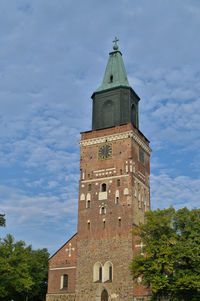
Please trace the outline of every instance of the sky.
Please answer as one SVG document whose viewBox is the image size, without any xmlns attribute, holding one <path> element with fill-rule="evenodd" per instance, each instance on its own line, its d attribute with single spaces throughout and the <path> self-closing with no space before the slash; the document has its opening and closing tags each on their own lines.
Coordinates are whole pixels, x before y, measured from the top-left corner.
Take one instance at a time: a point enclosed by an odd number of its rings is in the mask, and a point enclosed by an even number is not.
<svg viewBox="0 0 200 301">
<path fill-rule="evenodd" d="M 172 205 L 177 209 L 186 206 L 190 209 L 199 207 L 200 199 L 200 61 L 200 0 L 194 0 L 83 0 L 0 0 L 0 213 L 6 213 L 6 228 L 0 228 L 0 238 L 10 233 L 18 240 L 23 240 L 35 248 L 47 248 L 51 255 L 77 231 L 77 217 L 79 166 L 79 146 L 80 132 L 90 130 L 91 126 L 92 93 L 101 85 L 109 54 L 112 49 L 114 36 L 119 38 L 119 49 L 122 53 L 130 85 L 140 97 L 140 129 L 151 142 L 151 209 L 166 208 Z"/>
</svg>

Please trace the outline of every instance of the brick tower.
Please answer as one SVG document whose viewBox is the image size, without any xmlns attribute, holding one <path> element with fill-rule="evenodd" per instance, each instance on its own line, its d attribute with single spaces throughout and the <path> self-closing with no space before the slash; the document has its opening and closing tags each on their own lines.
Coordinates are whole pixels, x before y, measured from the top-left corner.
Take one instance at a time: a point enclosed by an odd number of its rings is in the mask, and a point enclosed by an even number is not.
<svg viewBox="0 0 200 301">
<path fill-rule="evenodd" d="M 137 301 L 150 299 L 150 291 L 132 280 L 129 268 L 131 260 L 136 252 L 142 251 L 142 246 L 134 242 L 131 231 L 135 225 L 144 221 L 144 212 L 150 209 L 149 175 L 150 171 L 150 153 L 149 142 L 139 130 L 138 105 L 140 99 L 130 86 L 127 77 L 121 53 L 118 49 L 116 38 L 113 50 L 110 54 L 102 85 L 92 94 L 93 104 L 92 131 L 81 133 L 80 148 L 80 172 L 78 222 L 78 232 L 74 240 L 73 266 L 70 272 L 70 262 L 66 263 L 67 255 L 64 249 L 69 250 L 70 239 L 50 260 L 49 285 L 47 299 L 52 301 L 61 300 L 92 301 Z M 59 284 L 62 272 L 67 279 L 71 272 L 75 278 L 73 285 L 63 290 L 61 278 L 61 285 L 56 293 L 56 280 Z"/>
<path fill-rule="evenodd" d="M 150 209 L 149 186 L 149 176 L 150 172 L 149 161 L 150 152 L 149 142 L 139 130 L 138 111 L 139 98 L 129 85 L 121 54 L 115 40 L 114 51 L 110 53 L 102 85 L 92 94 L 93 106 L 92 131 L 82 133 L 80 144 L 80 167 L 81 171 L 79 191 L 78 231 L 77 252 L 76 301 L 126 300 L 134 300 L 135 295 L 148 295 L 147 291 L 138 288 L 134 289 L 134 284 L 129 271 L 129 266 L 134 254 L 134 245 L 131 230 L 139 221 L 144 222 L 144 212 Z"/>
</svg>

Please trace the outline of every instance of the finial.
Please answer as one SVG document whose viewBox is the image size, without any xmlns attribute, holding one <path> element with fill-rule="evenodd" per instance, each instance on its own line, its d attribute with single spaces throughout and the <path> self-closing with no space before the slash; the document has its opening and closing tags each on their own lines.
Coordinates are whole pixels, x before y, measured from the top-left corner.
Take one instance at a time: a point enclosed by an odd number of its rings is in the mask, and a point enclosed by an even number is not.
<svg viewBox="0 0 200 301">
<path fill-rule="evenodd" d="M 115 39 L 114 38 L 113 43 L 115 43 L 113 47 L 113 48 L 116 52 L 118 49 L 118 47 L 117 43 L 119 40 L 116 36 Z"/>
</svg>

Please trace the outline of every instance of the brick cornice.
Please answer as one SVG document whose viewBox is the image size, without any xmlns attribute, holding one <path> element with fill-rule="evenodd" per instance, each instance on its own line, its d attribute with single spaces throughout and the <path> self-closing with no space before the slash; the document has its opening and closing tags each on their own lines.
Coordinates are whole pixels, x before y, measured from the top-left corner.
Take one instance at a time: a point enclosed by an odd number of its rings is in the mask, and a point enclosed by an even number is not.
<svg viewBox="0 0 200 301">
<path fill-rule="evenodd" d="M 88 146 L 102 143 L 115 141 L 118 140 L 129 138 L 133 138 L 133 139 L 138 145 L 142 147 L 142 148 L 146 153 L 150 155 L 151 151 L 151 150 L 144 142 L 134 131 L 130 130 L 125 132 L 115 134 L 103 136 L 95 138 L 88 139 L 82 140 L 79 141 L 80 146 Z"/>
</svg>

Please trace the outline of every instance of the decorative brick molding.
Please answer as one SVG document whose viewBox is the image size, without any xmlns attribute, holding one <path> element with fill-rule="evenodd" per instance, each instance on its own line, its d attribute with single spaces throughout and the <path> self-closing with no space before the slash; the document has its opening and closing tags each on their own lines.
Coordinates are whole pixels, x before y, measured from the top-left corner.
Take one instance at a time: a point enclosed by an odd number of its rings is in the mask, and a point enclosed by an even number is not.
<svg viewBox="0 0 200 301">
<path fill-rule="evenodd" d="M 111 135 L 103 136 L 101 137 L 88 139 L 82 140 L 79 141 L 80 146 L 87 146 L 97 144 L 119 140 L 129 138 L 133 138 L 133 139 L 138 145 L 142 147 L 142 148 L 146 153 L 150 155 L 151 151 L 151 150 L 144 142 L 134 131 L 130 130 L 125 132 Z"/>
</svg>

